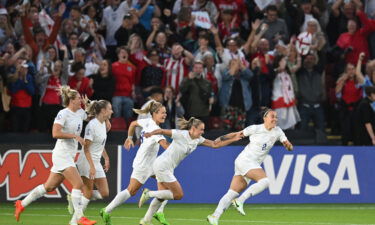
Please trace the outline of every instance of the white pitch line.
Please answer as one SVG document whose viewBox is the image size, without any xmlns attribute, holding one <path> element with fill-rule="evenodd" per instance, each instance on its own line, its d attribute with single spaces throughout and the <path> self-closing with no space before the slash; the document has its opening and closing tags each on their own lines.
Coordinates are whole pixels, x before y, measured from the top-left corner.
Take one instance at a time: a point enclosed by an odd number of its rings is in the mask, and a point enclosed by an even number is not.
<svg viewBox="0 0 375 225">
<path fill-rule="evenodd" d="M 220 220 L 221 223 L 226 223 L 230 224 L 237 223 L 243 223 L 247 224 L 252 223 L 257 224 L 261 223 L 276 224 L 295 224 L 295 225 L 299 224 L 320 225 L 375 225 L 375 224 L 360 224 L 338 223 L 319 222 L 293 221 L 286 222 L 274 221 L 267 221 L 247 220 Z M 204 219 L 198 219 L 178 218 L 169 218 L 170 221 L 185 221 L 196 222 L 200 222 L 207 221 Z M 140 219 L 137 217 L 133 217 L 115 216 L 111 216 L 111 218 L 116 219 Z M 48 214 L 48 216 L 57 217 L 69 217 L 68 215 L 56 214 Z M 24 213 L 21 215 L 26 216 L 47 216 L 44 214 L 28 214 Z M 0 215 L 9 216 L 13 216 L 13 214 L 11 213 L 0 213 Z M 92 217 L 99 218 L 99 216 L 90 216 L 92 219 Z"/>
</svg>

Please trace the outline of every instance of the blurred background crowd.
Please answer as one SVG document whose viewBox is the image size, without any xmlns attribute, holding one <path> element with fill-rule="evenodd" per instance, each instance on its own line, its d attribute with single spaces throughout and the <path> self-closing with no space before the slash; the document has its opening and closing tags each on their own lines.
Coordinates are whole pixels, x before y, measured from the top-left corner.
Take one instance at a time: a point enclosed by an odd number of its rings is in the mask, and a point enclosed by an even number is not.
<svg viewBox="0 0 375 225">
<path fill-rule="evenodd" d="M 0 90 L 1 94 L 0 121 L 0 132 L 49 132 L 56 114 L 63 107 L 56 88 L 62 85 L 68 85 L 91 99 L 105 99 L 112 102 L 114 113 L 111 123 L 114 129 L 125 130 L 127 125 L 136 118 L 131 108 L 142 108 L 151 100 L 162 102 L 167 107 L 168 117 L 163 127 L 175 128 L 176 117 L 195 117 L 204 121 L 208 130 L 239 130 L 248 125 L 259 123 L 261 119 L 260 112 L 264 107 L 271 107 L 278 112 L 279 125 L 283 130 L 313 131 L 324 140 L 327 134 L 340 135 L 343 145 L 375 145 L 375 9 L 375 0 L 125 0 L 0 0 Z"/>
</svg>

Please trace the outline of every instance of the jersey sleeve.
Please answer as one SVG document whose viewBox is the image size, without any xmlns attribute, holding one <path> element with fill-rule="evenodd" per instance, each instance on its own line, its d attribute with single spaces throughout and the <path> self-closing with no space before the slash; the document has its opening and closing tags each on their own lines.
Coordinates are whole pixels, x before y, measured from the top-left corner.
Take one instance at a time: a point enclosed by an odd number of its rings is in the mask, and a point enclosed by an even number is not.
<svg viewBox="0 0 375 225">
<path fill-rule="evenodd" d="M 156 143 L 158 143 L 162 140 L 165 140 L 165 137 L 162 135 L 155 135 L 153 136 Z"/>
<path fill-rule="evenodd" d="M 201 145 L 206 139 L 205 138 L 201 136 L 199 139 L 198 145 Z"/>
<path fill-rule="evenodd" d="M 285 134 L 281 128 L 277 128 L 279 129 L 279 140 L 280 142 L 284 142 L 288 140 Z"/>
<path fill-rule="evenodd" d="M 92 123 L 90 123 L 86 126 L 85 131 L 84 139 L 87 140 L 93 141 L 94 137 L 94 129 L 92 127 Z"/>
<path fill-rule="evenodd" d="M 138 119 L 137 121 L 138 125 L 142 127 L 142 128 L 146 127 L 147 123 L 148 123 L 148 119 Z"/>
<path fill-rule="evenodd" d="M 256 126 L 255 125 L 252 125 L 247 127 L 243 130 L 244 137 L 245 136 L 247 137 L 255 133 L 256 129 Z"/>
<path fill-rule="evenodd" d="M 181 138 L 182 134 L 182 131 L 176 129 L 172 129 L 172 134 L 171 138 L 173 139 L 177 139 Z"/>
<path fill-rule="evenodd" d="M 85 110 L 81 109 L 80 111 L 82 119 L 82 120 L 86 120 L 87 118 L 87 112 L 86 114 Z"/>
<path fill-rule="evenodd" d="M 54 123 L 60 124 L 61 126 L 65 126 L 64 125 L 66 121 L 66 113 L 65 115 L 64 111 L 60 111 L 57 115 L 54 121 Z"/>
</svg>

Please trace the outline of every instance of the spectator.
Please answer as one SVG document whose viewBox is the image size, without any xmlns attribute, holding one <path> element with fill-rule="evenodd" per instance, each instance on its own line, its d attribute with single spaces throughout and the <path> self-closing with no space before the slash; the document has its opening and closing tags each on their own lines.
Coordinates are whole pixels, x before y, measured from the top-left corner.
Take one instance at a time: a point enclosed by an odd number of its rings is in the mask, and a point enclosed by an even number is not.
<svg viewBox="0 0 375 225">
<path fill-rule="evenodd" d="M 352 133 L 355 121 L 354 118 L 354 111 L 359 102 L 362 98 L 362 90 L 359 84 L 359 80 L 357 77 L 355 66 L 351 64 L 347 64 L 345 71 L 337 81 L 336 86 L 336 95 L 339 100 L 339 115 L 341 124 L 342 140 L 342 145 L 348 145 L 349 141 L 353 141 L 353 137 Z"/>
<path fill-rule="evenodd" d="M 95 56 L 96 63 L 98 63 L 103 59 L 105 55 L 107 50 L 104 37 L 100 34 L 98 32 L 97 28 L 97 24 L 95 21 L 91 20 L 87 22 L 87 25 L 85 29 L 85 32 L 81 34 L 82 43 L 81 46 L 85 49 L 87 50 L 87 57 L 86 61 L 90 62 L 93 61 Z M 94 57 L 92 56 L 95 55 Z"/>
<path fill-rule="evenodd" d="M 204 33 L 203 33 L 199 35 L 198 40 L 198 48 L 193 54 L 195 58 L 195 60 L 203 61 L 204 56 L 209 55 L 207 54 L 214 55 L 215 55 L 215 51 L 209 45 L 209 39 L 208 34 Z"/>
<path fill-rule="evenodd" d="M 93 84 L 93 80 L 85 76 L 85 68 L 83 63 L 77 62 L 78 63 L 74 63 L 71 67 L 71 71 L 75 74 L 71 77 L 69 79 L 68 85 L 73 89 L 77 90 L 80 94 L 82 96 L 86 96 L 89 98 L 92 96 L 93 92 L 92 86 Z"/>
<path fill-rule="evenodd" d="M 138 19 L 136 15 L 128 13 L 124 16 L 122 25 L 117 29 L 115 34 L 114 36 L 119 46 L 127 45 L 131 35 L 135 33 L 139 35 L 144 39 L 146 37 L 147 33 L 145 30 L 142 25 L 138 25 Z"/>
<path fill-rule="evenodd" d="M 10 20 L 8 14 L 7 10 L 5 8 L 1 8 L 0 11 L 0 46 L 1 50 L 8 42 L 8 41 L 13 40 L 16 38 L 16 34 L 14 30 Z"/>
<path fill-rule="evenodd" d="M 268 40 L 270 44 L 270 48 L 273 49 L 274 47 L 279 41 L 280 40 L 286 43 L 288 42 L 289 38 L 288 30 L 286 24 L 284 20 L 279 18 L 278 15 L 278 10 L 276 6 L 274 5 L 269 5 L 266 9 L 266 18 L 262 20 L 262 24 L 264 23 L 268 25 L 268 27 L 267 31 L 263 34 L 263 38 L 267 39 Z"/>
<path fill-rule="evenodd" d="M 297 72 L 297 76 L 299 89 L 299 111 L 301 118 L 301 129 L 308 130 L 308 125 L 311 119 L 313 120 L 315 128 L 321 135 L 324 130 L 324 122 L 325 124 L 323 105 L 322 107 L 323 97 L 323 90 L 324 92 L 322 75 L 323 71 L 322 65 L 319 64 L 317 57 L 314 53 L 311 52 L 305 56 L 303 63 L 303 67 Z"/>
<path fill-rule="evenodd" d="M 151 20 L 153 16 L 160 17 L 161 14 L 160 9 L 156 3 L 155 0 L 139 0 L 137 5 L 134 7 L 138 10 L 138 14 L 140 22 L 147 31 L 151 31 L 152 27 L 151 26 Z"/>
<path fill-rule="evenodd" d="M 114 60 L 115 56 L 116 46 L 121 46 L 126 44 L 128 40 L 124 35 L 125 43 L 118 43 L 119 38 L 115 38 L 117 31 L 123 23 L 124 16 L 129 14 L 130 8 L 130 1 L 126 0 L 122 2 L 119 0 L 110 0 L 109 3 L 110 3 L 103 11 L 103 17 L 101 22 L 101 26 L 106 28 L 106 43 L 108 51 L 107 53 L 110 58 Z"/>
<path fill-rule="evenodd" d="M 328 25 L 327 28 L 327 35 L 329 39 L 330 44 L 333 45 L 337 42 L 338 37 L 343 33 L 348 31 L 348 21 L 351 20 L 356 20 L 356 10 L 362 8 L 362 4 L 361 1 L 356 0 L 352 1 L 336 0 L 338 1 L 335 1 L 331 8 L 331 12 Z"/>
<path fill-rule="evenodd" d="M 210 20 L 212 24 L 216 24 L 217 20 L 218 20 L 219 14 L 218 10 L 215 4 L 210 0 L 197 0 L 194 2 L 193 9 L 195 11 L 206 11 L 208 14 L 210 18 Z"/>
<path fill-rule="evenodd" d="M 204 65 L 205 70 L 204 73 L 206 77 L 204 78 L 210 81 L 212 85 L 212 89 L 216 96 L 217 93 L 218 94 L 219 87 L 218 84 L 218 80 L 215 74 L 215 73 L 219 73 L 219 68 L 217 68 L 215 64 L 215 60 L 212 54 L 205 54 L 203 58 L 202 58 Z M 219 76 L 220 78 L 221 80 L 221 76 Z"/>
<path fill-rule="evenodd" d="M 177 122 L 176 124 L 177 118 L 183 117 L 185 113 L 184 109 L 181 103 L 180 102 L 180 96 L 182 95 L 175 96 L 175 94 L 174 90 L 171 86 L 167 86 L 164 90 L 164 102 L 163 104 L 166 108 L 167 113 L 167 117 L 165 121 L 162 125 L 163 129 L 176 129 L 177 127 Z"/>
<path fill-rule="evenodd" d="M 147 59 L 146 58 L 147 65 L 142 69 L 141 74 L 141 78 L 140 87 L 142 88 L 142 92 L 144 97 L 148 97 L 150 95 L 150 91 L 154 88 L 157 87 L 161 87 L 164 78 L 165 70 L 159 62 L 159 54 L 156 50 L 152 50 L 148 52 Z"/>
<path fill-rule="evenodd" d="M 250 109 L 252 105 L 252 96 L 250 86 L 249 84 L 253 74 L 244 64 L 240 59 L 234 59 L 230 61 L 229 69 L 226 69 L 222 76 L 222 84 L 221 88 L 219 92 L 219 100 L 222 107 L 222 114 L 223 120 L 225 124 L 225 128 L 231 130 L 239 130 L 244 129 L 245 126 L 246 114 Z"/>
<path fill-rule="evenodd" d="M 14 72 L 10 72 L 7 79 L 8 81 L 8 88 L 10 93 L 11 99 L 11 112 L 12 132 L 25 132 L 29 131 L 31 120 L 31 115 L 32 97 L 35 93 L 35 89 L 34 80 L 33 76 L 28 72 L 28 65 L 25 59 L 20 58 L 16 61 Z"/>
<path fill-rule="evenodd" d="M 363 58 L 364 58 L 364 53 L 361 53 L 359 57 L 356 69 L 357 79 L 358 77 L 358 82 L 362 85 L 363 89 L 367 86 L 374 86 L 375 84 L 375 60 L 368 61 L 366 64 L 366 75 L 364 76 L 361 71 Z M 366 94 L 363 90 L 363 97 L 366 97 Z"/>
<path fill-rule="evenodd" d="M 152 49 L 156 49 L 159 53 L 159 62 L 163 64 L 165 60 L 166 59 L 170 57 L 171 57 L 171 50 L 168 46 L 167 44 L 168 40 L 167 35 L 163 32 L 161 31 L 157 32 L 158 28 L 157 26 L 153 26 L 153 30 L 147 39 L 146 44 L 146 46 L 148 50 Z"/>
<path fill-rule="evenodd" d="M 278 118 L 278 125 L 282 130 L 293 128 L 300 121 L 300 117 L 298 111 L 296 107 L 296 97 L 295 99 L 293 84 L 288 67 L 286 66 L 287 62 L 286 57 L 282 56 L 278 56 L 274 62 L 274 67 L 277 74 L 275 78 L 273 83 L 272 102 L 272 108 L 277 112 Z"/>
<path fill-rule="evenodd" d="M 188 67 L 193 59 L 194 59 L 194 56 L 188 51 L 183 48 L 180 44 L 176 43 L 172 46 L 172 56 L 169 58 L 165 60 L 164 67 L 166 71 L 166 78 L 165 76 L 166 81 L 163 83 L 166 85 L 172 86 L 178 93 L 179 91 L 179 87 L 182 81 L 188 74 Z"/>
<path fill-rule="evenodd" d="M 375 111 L 374 107 L 375 97 L 375 86 L 369 86 L 365 87 L 366 97 L 359 104 L 356 110 L 355 115 L 355 138 L 354 145 L 375 145 L 375 129 L 374 131 L 375 123 Z"/>
<path fill-rule="evenodd" d="M 185 77 L 182 82 L 180 88 L 181 94 L 181 98 L 185 100 L 182 101 L 185 111 L 185 115 L 187 118 L 194 117 L 204 121 L 204 123 L 208 124 L 211 107 L 214 102 L 214 99 L 212 95 L 212 90 L 210 82 L 204 78 L 204 66 L 202 61 L 195 61 L 193 66 L 193 70 L 189 73 L 188 77 Z"/>
<path fill-rule="evenodd" d="M 38 58 L 40 58 L 45 52 L 47 47 L 55 42 L 60 28 L 61 22 L 61 16 L 64 14 L 65 10 L 65 4 L 63 3 L 59 5 L 58 15 L 55 20 L 54 26 L 53 26 L 51 34 L 47 37 L 45 32 L 43 28 L 39 26 L 38 27 L 34 27 L 33 29 L 34 37 L 30 30 L 27 24 L 27 17 L 25 16 L 22 17 L 22 24 L 26 42 L 32 48 L 33 54 L 33 62 L 37 62 Z"/>
<path fill-rule="evenodd" d="M 132 110 L 134 107 L 134 102 L 132 98 L 134 95 L 135 88 L 134 90 L 136 71 L 136 67 L 129 61 L 129 57 L 130 51 L 128 48 L 123 46 L 118 48 L 117 51 L 118 60 L 112 64 L 112 73 L 116 81 L 114 95 L 112 99 L 112 104 L 114 113 L 114 117 L 119 117 L 123 116 L 128 122 L 133 116 Z"/>
<path fill-rule="evenodd" d="M 69 39 L 70 35 L 74 32 L 76 32 L 75 29 L 73 20 L 69 18 L 66 18 L 62 23 L 62 28 L 59 36 L 62 43 L 62 44 L 67 45 L 69 44 Z"/>
<path fill-rule="evenodd" d="M 337 41 L 337 46 L 341 48 L 345 53 L 345 61 L 354 65 L 356 65 L 360 53 L 363 52 L 365 53 L 365 57 L 362 61 L 364 65 L 367 61 L 370 54 L 369 49 L 367 38 L 370 33 L 375 30 L 374 24 L 370 23 L 367 17 L 363 11 L 359 11 L 356 13 L 364 27 L 360 28 L 358 24 L 355 20 L 348 20 L 347 28 L 349 32 L 342 33 L 339 37 Z"/>
<path fill-rule="evenodd" d="M 140 36 L 136 34 L 132 34 L 129 38 L 129 40 L 127 44 L 127 46 L 130 50 L 130 54 L 129 59 L 136 67 L 137 68 L 135 84 L 138 86 L 140 82 L 141 78 L 141 72 L 142 70 L 146 65 L 147 64 L 144 59 L 146 57 L 146 53 L 142 40 Z"/>
<path fill-rule="evenodd" d="M 103 99 L 108 101 L 112 101 L 112 99 L 115 89 L 115 79 L 112 74 L 111 65 L 109 61 L 110 60 L 102 60 L 100 63 L 99 69 L 97 73 L 90 76 L 90 77 L 93 81 L 93 92 L 92 99 L 95 100 L 101 100 Z"/>
<path fill-rule="evenodd" d="M 289 45 L 287 57 L 287 67 L 290 72 L 291 79 L 292 79 L 295 96 L 299 96 L 298 91 L 299 91 L 297 79 L 296 74 L 296 72 L 300 69 L 301 65 L 301 57 L 298 53 L 293 43 L 290 43 Z"/>
<path fill-rule="evenodd" d="M 58 60 L 52 64 L 48 63 L 47 59 L 42 60 L 41 64 L 36 77 L 36 83 L 38 87 L 40 94 L 39 106 L 41 106 L 41 112 L 40 127 L 40 131 L 51 131 L 54 119 L 58 112 L 58 111 L 62 109 L 61 102 L 61 98 L 58 90 L 62 85 L 67 85 L 68 81 L 68 60 L 67 49 L 65 45 L 60 48 L 64 51 L 64 61 L 62 62 Z"/>
</svg>

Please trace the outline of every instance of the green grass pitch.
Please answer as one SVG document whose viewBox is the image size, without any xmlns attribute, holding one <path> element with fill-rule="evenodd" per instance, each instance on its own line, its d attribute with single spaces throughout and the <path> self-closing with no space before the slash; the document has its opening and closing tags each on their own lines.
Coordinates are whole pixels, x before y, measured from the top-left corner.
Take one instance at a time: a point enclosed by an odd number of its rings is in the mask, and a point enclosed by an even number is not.
<svg viewBox="0 0 375 225">
<path fill-rule="evenodd" d="M 337 225 L 366 224 L 375 224 L 375 204 L 290 204 L 286 205 L 264 204 L 246 204 L 245 208 L 246 216 L 242 216 L 236 212 L 234 208 L 230 207 L 221 218 L 219 225 L 243 225 L 248 224 L 271 225 L 289 225 L 293 224 L 300 225 Z M 71 216 L 67 213 L 66 204 L 60 203 L 40 203 L 36 202 L 29 206 L 22 214 L 20 222 L 16 222 L 13 216 L 13 205 L 9 203 L 0 203 L 0 225 L 67 225 Z M 166 218 L 173 225 L 207 225 L 206 216 L 214 211 L 216 205 L 210 204 L 168 204 L 165 209 Z M 112 220 L 114 225 L 138 225 L 139 220 L 144 216 L 148 205 L 140 209 L 134 204 L 124 204 L 112 212 Z M 97 224 L 103 224 L 98 214 L 100 209 L 106 205 L 103 203 L 91 203 L 86 212 L 86 216 L 91 219 L 99 221 Z M 152 220 L 154 225 L 160 224 L 156 220 Z"/>
</svg>

